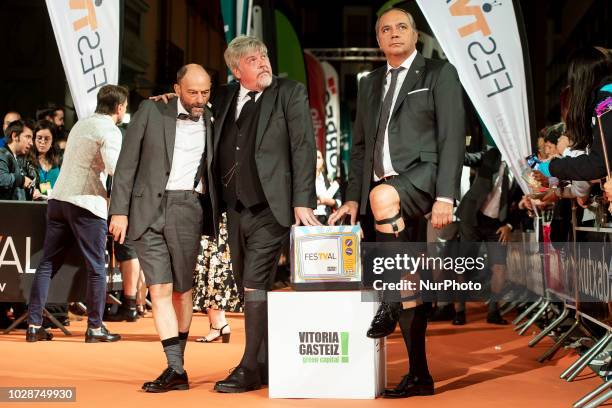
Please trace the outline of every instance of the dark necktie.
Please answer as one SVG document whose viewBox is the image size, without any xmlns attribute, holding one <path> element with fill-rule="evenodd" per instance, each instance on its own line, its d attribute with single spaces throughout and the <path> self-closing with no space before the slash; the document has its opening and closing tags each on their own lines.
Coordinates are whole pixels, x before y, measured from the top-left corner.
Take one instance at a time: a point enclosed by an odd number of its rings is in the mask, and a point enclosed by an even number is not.
<svg viewBox="0 0 612 408">
<path fill-rule="evenodd" d="M 251 91 L 246 94 L 250 99 L 243 105 L 236 123 L 240 129 L 243 120 L 250 115 L 256 106 L 255 98 L 258 93 L 257 91 Z"/>
<path fill-rule="evenodd" d="M 380 114 L 374 149 L 373 166 L 374 174 L 379 178 L 384 177 L 384 167 L 383 165 L 385 132 L 391 111 L 391 108 L 397 82 L 398 75 L 405 67 L 400 67 L 395 69 L 391 69 L 389 73 L 391 76 L 391 83 L 385 95 Z"/>
<path fill-rule="evenodd" d="M 199 121 L 200 118 L 198 117 L 194 117 L 188 114 L 184 113 L 180 113 L 177 117 L 178 120 L 190 120 L 195 122 Z"/>
</svg>

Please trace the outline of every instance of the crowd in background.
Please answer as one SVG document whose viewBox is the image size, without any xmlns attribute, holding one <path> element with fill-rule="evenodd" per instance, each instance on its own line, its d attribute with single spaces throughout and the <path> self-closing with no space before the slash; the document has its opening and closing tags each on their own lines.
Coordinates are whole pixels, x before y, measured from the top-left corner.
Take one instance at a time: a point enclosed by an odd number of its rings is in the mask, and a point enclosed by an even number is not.
<svg viewBox="0 0 612 408">
<path fill-rule="evenodd" d="M 461 201 L 456 203 L 456 221 L 430 239 L 475 241 L 506 243 L 514 229 L 533 229 L 530 219 L 537 212 L 547 211 L 552 214 L 552 241 L 562 242 L 571 240 L 571 200 L 575 199 L 579 206 L 577 217 L 579 225 L 588 226 L 607 224 L 607 203 L 601 182 L 607 175 L 602 139 L 595 121 L 597 109 L 604 110 L 612 95 L 612 58 L 606 49 L 591 47 L 579 51 L 571 58 L 568 76 L 568 87 L 564 92 L 560 122 L 542 129 L 537 139 L 537 150 L 526 160 L 534 170 L 533 178 L 527 180 L 536 191 L 540 187 L 540 194 L 522 195 L 516 181 L 500 153 L 494 146 L 485 146 L 481 152 L 466 153 L 464 173 L 471 183 L 463 189 Z M 38 110 L 34 121 L 22 117 L 18 111 L 8 111 L 3 118 L 4 138 L 0 140 L 0 200 L 45 200 L 52 191 L 60 171 L 68 133 L 64 126 L 64 107 L 49 105 Z M 196 310 L 208 311 L 211 322 L 211 332 L 199 341 L 211 342 L 230 332 L 223 312 L 242 312 L 240 290 L 233 279 L 224 221 L 218 239 L 203 237 L 197 269 L 194 274 L 196 281 L 194 296 Z M 328 216 L 342 204 L 341 183 L 327 178 L 323 154 L 318 150 L 316 174 L 317 208 L 315 213 L 322 223 L 326 223 Z M 491 292 L 489 323 L 506 324 L 496 308 L 496 294 L 502 295 L 506 253 L 495 253 L 496 249 L 490 248 Z M 429 317 L 433 320 L 451 320 L 458 326 L 466 323 L 464 302 L 460 298 L 455 302 L 440 301 Z M 139 276 L 138 315 L 145 315 L 145 282 Z M 612 123 L 604 122 L 604 142 L 612 146 Z M 0 311 L 0 326 L 10 323 L 6 308 Z M 600 240 L 600 236 L 581 234 L 579 240 Z M 60 307 L 58 311 L 67 325 L 66 311 Z M 13 314 L 23 311 L 22 307 L 14 305 Z M 288 257 L 286 251 L 280 262 L 286 265 Z M 286 276 L 279 272 L 280 279 L 286 282 Z"/>
</svg>

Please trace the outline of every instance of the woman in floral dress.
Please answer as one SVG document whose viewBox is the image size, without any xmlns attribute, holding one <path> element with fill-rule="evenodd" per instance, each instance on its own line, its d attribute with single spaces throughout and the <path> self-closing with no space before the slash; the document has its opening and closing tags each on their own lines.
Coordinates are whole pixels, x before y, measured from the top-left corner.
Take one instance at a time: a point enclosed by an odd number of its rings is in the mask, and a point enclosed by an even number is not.
<svg viewBox="0 0 612 408">
<path fill-rule="evenodd" d="M 194 309 L 207 313 L 209 318 L 210 330 L 206 336 L 196 339 L 196 341 L 207 343 L 221 339 L 225 343 L 229 341 L 231 331 L 224 312 L 243 312 L 243 307 L 239 291 L 234 278 L 227 239 L 227 225 L 226 214 L 223 213 L 217 241 L 207 236 L 202 236 L 201 245 L 201 252 L 198 258 L 194 279 Z"/>
</svg>

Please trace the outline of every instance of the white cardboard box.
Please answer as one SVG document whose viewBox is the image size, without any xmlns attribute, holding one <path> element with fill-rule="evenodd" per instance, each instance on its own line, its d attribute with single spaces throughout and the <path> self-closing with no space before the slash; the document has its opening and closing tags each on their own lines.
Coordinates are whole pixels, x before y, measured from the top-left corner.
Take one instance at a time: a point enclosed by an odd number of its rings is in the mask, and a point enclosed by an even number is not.
<svg viewBox="0 0 612 408">
<path fill-rule="evenodd" d="M 349 291 L 331 291 L 327 292 L 269 292 L 268 298 L 269 342 L 269 398 L 327 398 L 350 399 L 373 399 L 381 393 L 386 383 L 386 356 L 383 339 L 376 340 L 365 337 L 368 327 L 378 307 L 378 302 L 366 301 L 365 297 L 373 298 L 373 292 Z"/>
</svg>

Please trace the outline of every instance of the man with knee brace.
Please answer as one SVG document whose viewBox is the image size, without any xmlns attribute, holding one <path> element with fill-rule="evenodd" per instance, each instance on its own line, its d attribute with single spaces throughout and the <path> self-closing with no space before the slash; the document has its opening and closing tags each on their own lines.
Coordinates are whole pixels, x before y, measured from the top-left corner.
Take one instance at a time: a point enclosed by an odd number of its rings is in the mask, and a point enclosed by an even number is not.
<svg viewBox="0 0 612 408">
<path fill-rule="evenodd" d="M 412 16 L 402 9 L 392 8 L 380 15 L 375 26 L 378 44 L 386 56 L 387 64 L 362 79 L 359 87 L 356 120 L 354 125 L 350 172 L 345 204 L 330 217 L 330 225 L 348 214 L 354 224 L 359 213 L 365 216 L 369 202 L 375 222 L 377 242 L 411 242 L 409 231 L 422 222 L 424 216 L 431 213 L 432 226 L 442 228 L 452 221 L 454 201 L 457 196 L 465 148 L 465 118 L 462 89 L 455 70 L 448 62 L 426 59 L 416 51 L 417 31 Z M 397 317 L 408 350 L 409 371 L 396 388 L 387 390 L 382 394 L 389 399 L 433 394 L 433 380 L 429 374 L 425 349 L 425 334 L 427 323 L 425 306 L 420 298 L 414 297 L 395 306 L 383 303 L 368 333 L 369 337 L 384 337 L 394 330 Z"/>
</svg>

